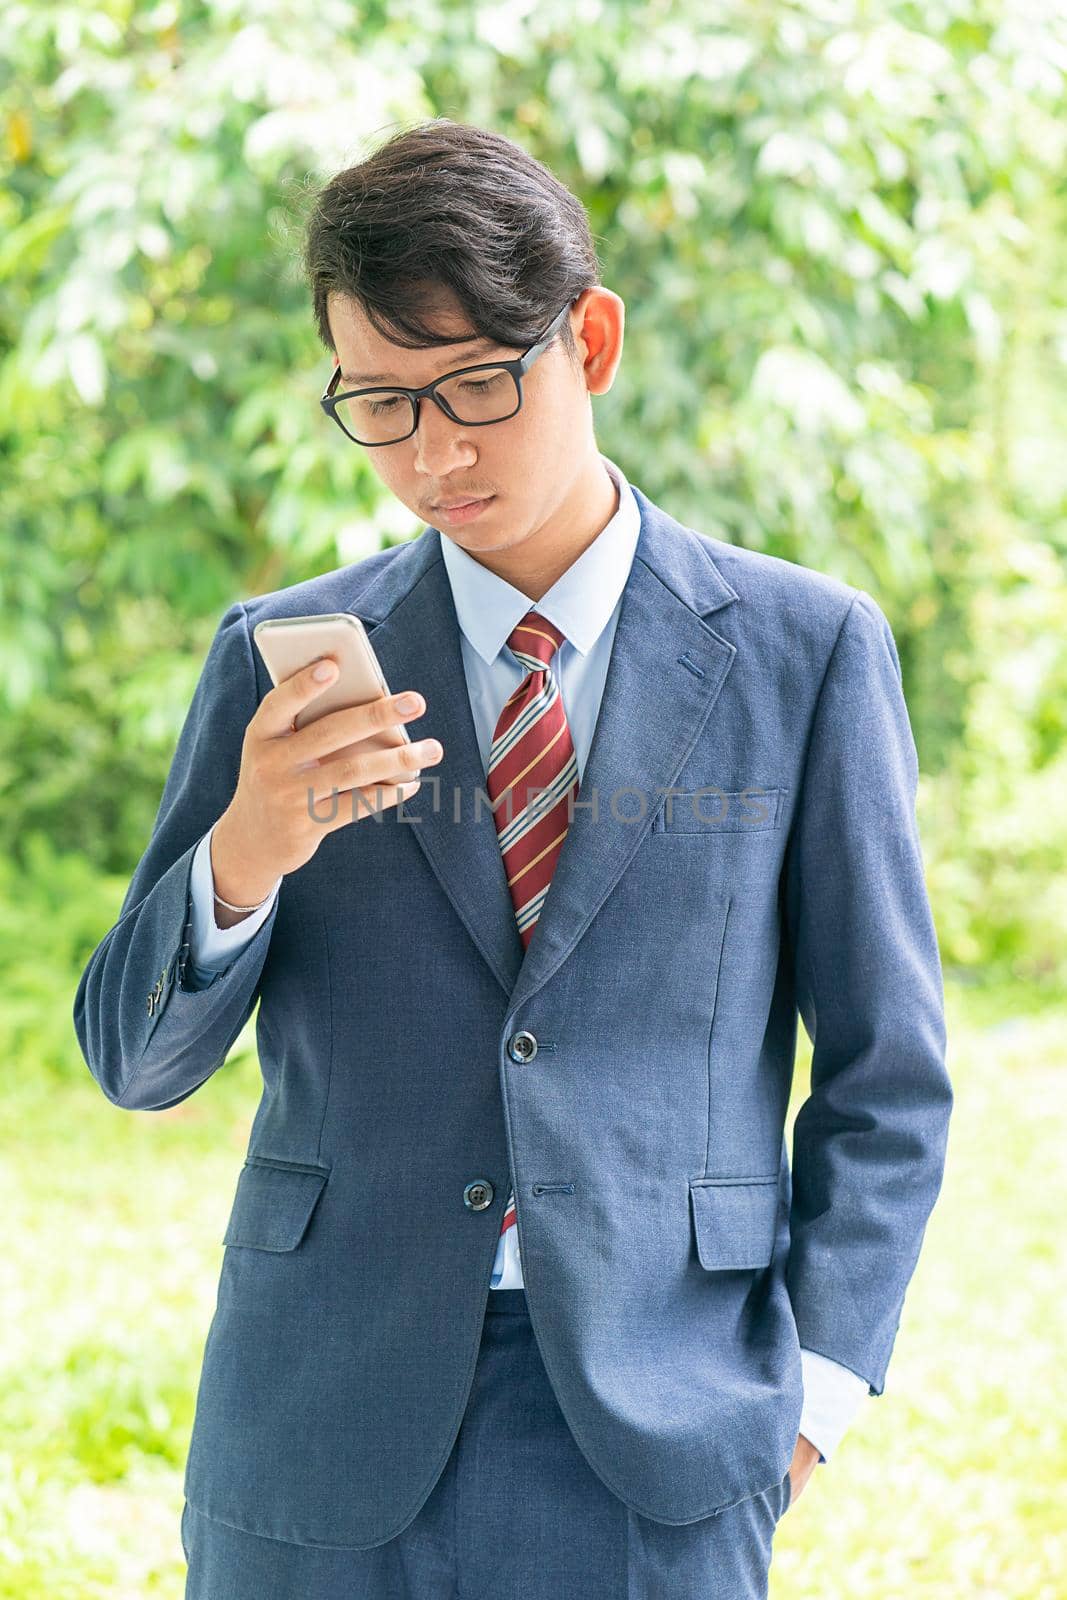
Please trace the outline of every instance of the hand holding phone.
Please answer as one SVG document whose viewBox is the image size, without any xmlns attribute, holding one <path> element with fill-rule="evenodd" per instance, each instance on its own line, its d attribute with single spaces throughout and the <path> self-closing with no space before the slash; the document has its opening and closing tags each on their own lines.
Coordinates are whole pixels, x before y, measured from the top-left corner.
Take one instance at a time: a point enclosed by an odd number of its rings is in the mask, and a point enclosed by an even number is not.
<svg viewBox="0 0 1067 1600">
<path fill-rule="evenodd" d="M 239 779 L 233 799 L 212 833 L 211 861 L 217 894 L 237 905 L 255 905 L 265 898 L 279 877 L 307 863 L 328 833 L 394 805 L 418 790 L 420 769 L 441 760 L 444 751 L 437 740 L 412 744 L 405 724 L 425 713 L 424 701 L 406 712 L 390 692 L 360 620 L 350 613 L 265 621 L 255 627 L 254 638 L 274 683 L 246 727 Z M 314 676 L 316 665 L 328 663 L 332 675 L 325 683 Z"/>
</svg>

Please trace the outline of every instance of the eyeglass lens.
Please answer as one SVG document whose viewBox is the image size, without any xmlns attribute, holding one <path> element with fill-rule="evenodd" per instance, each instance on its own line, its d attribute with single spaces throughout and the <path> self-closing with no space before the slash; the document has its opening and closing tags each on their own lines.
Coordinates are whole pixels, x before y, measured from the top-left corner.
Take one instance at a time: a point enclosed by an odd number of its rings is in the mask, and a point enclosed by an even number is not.
<svg viewBox="0 0 1067 1600">
<path fill-rule="evenodd" d="M 519 411 L 520 397 L 515 375 L 506 369 L 486 369 L 450 378 L 436 389 L 462 423 L 476 424 L 503 420 Z M 381 389 L 338 401 L 336 411 L 347 432 L 360 444 L 382 444 L 397 441 L 411 434 L 415 426 L 414 403 L 404 392 Z"/>
</svg>

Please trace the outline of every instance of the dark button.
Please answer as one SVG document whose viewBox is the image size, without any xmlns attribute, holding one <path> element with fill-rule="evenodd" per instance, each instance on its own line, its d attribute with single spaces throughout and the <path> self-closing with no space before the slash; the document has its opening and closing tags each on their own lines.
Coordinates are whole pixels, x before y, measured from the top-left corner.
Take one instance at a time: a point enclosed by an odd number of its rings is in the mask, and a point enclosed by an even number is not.
<svg viewBox="0 0 1067 1600">
<path fill-rule="evenodd" d="M 526 1062 L 532 1060 L 536 1054 L 538 1047 L 536 1037 L 530 1032 L 526 1030 L 521 1030 L 512 1036 L 508 1043 L 507 1050 L 511 1059 L 518 1062 Z"/>
<path fill-rule="evenodd" d="M 485 1210 L 493 1203 L 494 1191 L 492 1184 L 487 1180 L 475 1180 L 466 1186 L 464 1193 L 465 1204 L 471 1209 L 478 1211 Z"/>
</svg>

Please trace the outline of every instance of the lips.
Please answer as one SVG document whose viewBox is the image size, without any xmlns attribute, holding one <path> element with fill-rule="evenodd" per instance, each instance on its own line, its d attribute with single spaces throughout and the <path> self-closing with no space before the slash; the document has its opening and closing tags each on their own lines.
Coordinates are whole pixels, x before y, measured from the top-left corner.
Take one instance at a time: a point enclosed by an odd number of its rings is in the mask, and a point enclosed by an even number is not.
<svg viewBox="0 0 1067 1600">
<path fill-rule="evenodd" d="M 490 497 L 473 497 L 468 500 L 460 500 L 452 502 L 438 503 L 431 508 L 434 510 L 456 510 L 468 505 L 477 503 Z"/>
<path fill-rule="evenodd" d="M 458 527 L 477 520 L 496 502 L 496 497 L 491 495 L 449 507 L 442 506 L 435 508 L 433 515 L 443 524 L 450 528 Z"/>
</svg>

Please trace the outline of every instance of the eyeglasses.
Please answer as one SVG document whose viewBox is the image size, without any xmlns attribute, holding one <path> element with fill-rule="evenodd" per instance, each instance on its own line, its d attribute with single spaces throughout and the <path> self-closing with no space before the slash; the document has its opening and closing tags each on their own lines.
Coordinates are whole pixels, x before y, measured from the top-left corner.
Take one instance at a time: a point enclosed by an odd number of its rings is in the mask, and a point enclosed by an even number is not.
<svg viewBox="0 0 1067 1600">
<path fill-rule="evenodd" d="M 510 418 L 520 410 L 523 402 L 522 379 L 560 330 L 577 296 L 564 306 L 541 338 L 517 359 L 469 366 L 447 373 L 420 389 L 370 388 L 334 393 L 340 380 L 340 358 L 335 358 L 335 369 L 319 404 L 352 441 L 370 448 L 403 441 L 417 429 L 420 403 L 425 396 L 431 398 L 448 417 L 463 426 L 484 426 Z"/>
</svg>

